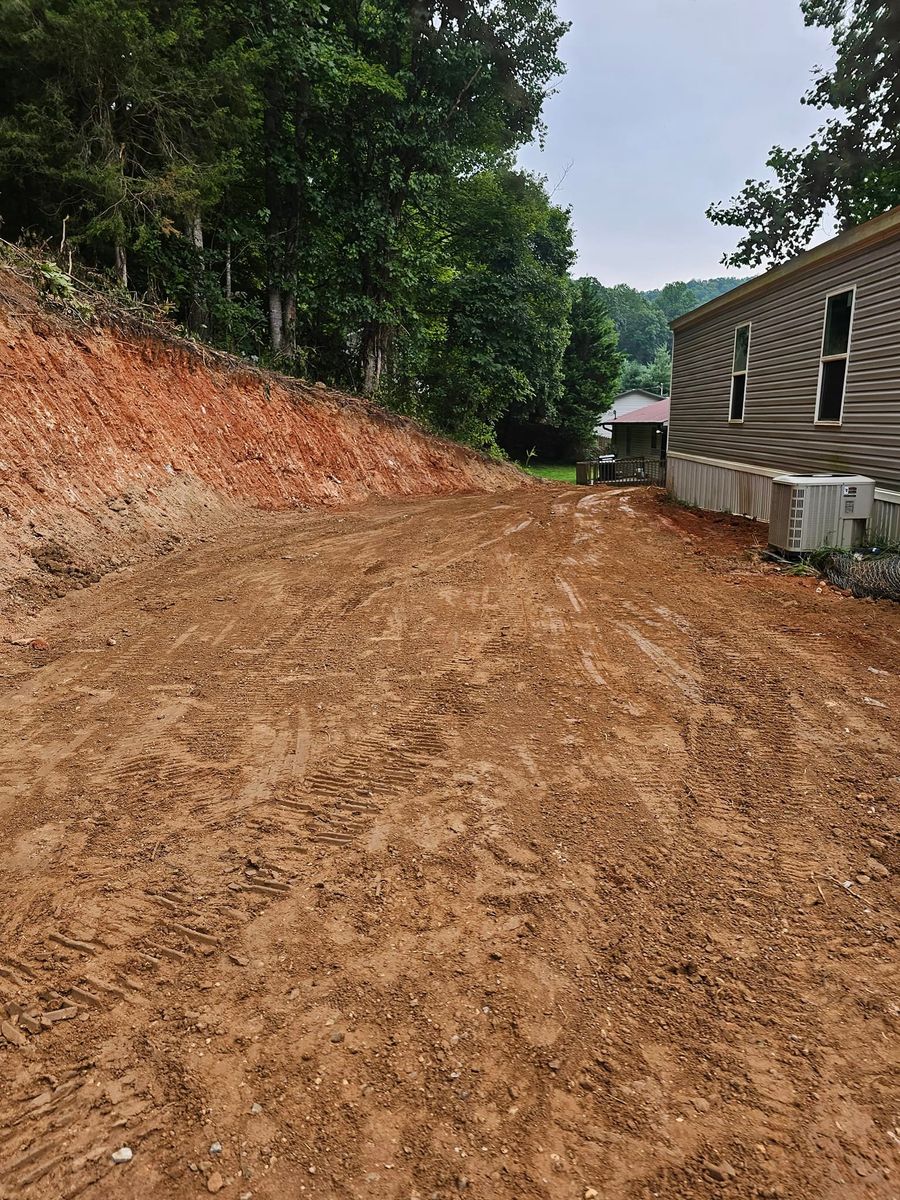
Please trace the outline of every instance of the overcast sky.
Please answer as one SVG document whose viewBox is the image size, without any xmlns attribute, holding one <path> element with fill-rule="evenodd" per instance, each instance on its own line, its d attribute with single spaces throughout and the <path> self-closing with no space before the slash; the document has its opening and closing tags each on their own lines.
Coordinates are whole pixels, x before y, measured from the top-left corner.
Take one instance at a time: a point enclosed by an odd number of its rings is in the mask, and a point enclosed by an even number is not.
<svg viewBox="0 0 900 1200">
<path fill-rule="evenodd" d="M 826 32 L 804 27 L 798 0 L 623 0 L 558 0 L 559 14 L 573 25 L 560 50 L 568 71 L 544 111 L 548 132 L 543 154 L 535 145 L 522 153 L 521 164 L 547 177 L 556 202 L 572 207 L 579 256 L 575 273 L 594 275 L 606 284 L 626 282 L 640 288 L 656 287 L 668 281 L 726 274 L 719 261 L 738 239 L 734 231 L 712 225 L 703 214 L 710 202 L 729 199 L 749 177 L 760 177 L 771 145 L 799 146 L 821 122 L 822 114 L 799 103 L 815 66 L 832 61 Z"/>
</svg>

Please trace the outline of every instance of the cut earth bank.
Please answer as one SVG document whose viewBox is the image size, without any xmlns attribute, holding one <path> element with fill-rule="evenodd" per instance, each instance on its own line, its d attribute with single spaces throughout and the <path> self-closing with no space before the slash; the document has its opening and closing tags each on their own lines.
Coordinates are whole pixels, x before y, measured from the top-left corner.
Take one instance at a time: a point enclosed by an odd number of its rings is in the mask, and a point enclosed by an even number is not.
<svg viewBox="0 0 900 1200">
<path fill-rule="evenodd" d="M 351 506 L 373 497 L 431 495 L 500 490 L 522 485 L 521 473 L 456 444 L 427 435 L 418 426 L 359 399 L 268 373 L 190 343 L 108 324 L 79 322 L 42 304 L 30 283 L 8 268 L 0 268 L 0 601 L 0 636 L 16 633 L 18 617 L 75 586 L 87 586 L 109 571 L 160 554 L 234 523 L 252 511 Z"/>
</svg>

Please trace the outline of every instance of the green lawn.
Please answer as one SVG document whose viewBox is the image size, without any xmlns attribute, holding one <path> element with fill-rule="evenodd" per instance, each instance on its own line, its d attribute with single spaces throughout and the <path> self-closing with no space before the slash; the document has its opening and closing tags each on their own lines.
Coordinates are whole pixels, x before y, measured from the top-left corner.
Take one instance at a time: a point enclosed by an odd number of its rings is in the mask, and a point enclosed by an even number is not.
<svg viewBox="0 0 900 1200">
<path fill-rule="evenodd" d="M 533 462 L 527 466 L 520 464 L 529 474 L 559 482 L 575 484 L 576 479 L 576 469 L 574 464 L 552 464 Z"/>
</svg>

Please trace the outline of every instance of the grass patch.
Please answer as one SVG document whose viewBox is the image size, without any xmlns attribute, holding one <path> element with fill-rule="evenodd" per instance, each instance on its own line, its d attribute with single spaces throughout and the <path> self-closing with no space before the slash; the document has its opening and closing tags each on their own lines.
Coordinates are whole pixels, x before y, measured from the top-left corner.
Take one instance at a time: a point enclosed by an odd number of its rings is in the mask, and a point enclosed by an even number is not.
<svg viewBox="0 0 900 1200">
<path fill-rule="evenodd" d="M 575 464 L 561 464 L 541 463 L 533 461 L 528 465 L 518 464 L 531 475 L 559 482 L 575 484 L 576 479 L 576 471 Z"/>
</svg>

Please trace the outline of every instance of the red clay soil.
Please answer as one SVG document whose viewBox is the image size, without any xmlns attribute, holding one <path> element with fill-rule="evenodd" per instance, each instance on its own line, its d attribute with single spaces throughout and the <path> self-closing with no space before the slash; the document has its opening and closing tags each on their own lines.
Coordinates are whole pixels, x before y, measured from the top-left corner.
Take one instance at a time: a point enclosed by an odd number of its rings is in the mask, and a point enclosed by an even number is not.
<svg viewBox="0 0 900 1200">
<path fill-rule="evenodd" d="M 40 305 L 32 289 L 9 269 L 0 268 L 0 595 L 21 610 L 120 567 L 231 523 L 250 508 L 281 509 L 326 505 L 342 507 L 370 497 L 492 491 L 521 485 L 521 474 L 452 443 L 427 436 L 416 425 L 344 395 L 265 373 L 176 341 L 167 342 L 64 320 Z M 0 635 L 12 629 L 10 603 L 0 615 Z"/>
<path fill-rule="evenodd" d="M 0 646 L 0 1196 L 5 1200 L 185 1200 L 210 1194 L 257 1200 L 602 1200 L 894 1200 L 898 1195 L 898 957 L 900 614 L 896 605 L 856 602 L 816 582 L 766 570 L 746 554 L 758 528 L 681 512 L 640 491 L 530 488 L 498 495 L 374 502 L 343 513 L 263 513 L 214 537 L 65 596 L 36 625 L 51 649 Z"/>
</svg>

